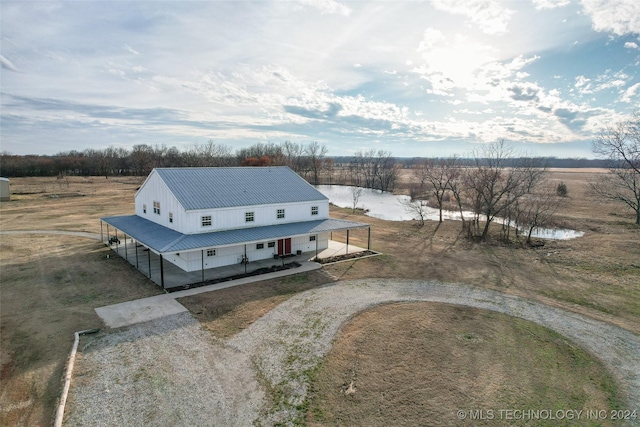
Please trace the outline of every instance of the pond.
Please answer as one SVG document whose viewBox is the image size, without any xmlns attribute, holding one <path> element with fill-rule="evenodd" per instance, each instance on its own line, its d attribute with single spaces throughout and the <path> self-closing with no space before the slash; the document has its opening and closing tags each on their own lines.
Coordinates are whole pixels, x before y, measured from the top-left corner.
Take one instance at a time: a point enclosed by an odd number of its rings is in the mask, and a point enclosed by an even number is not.
<svg viewBox="0 0 640 427">
<path fill-rule="evenodd" d="M 410 196 L 396 195 L 378 190 L 367 189 L 349 186 L 331 185 L 317 185 L 317 189 L 329 198 L 330 202 L 337 206 L 345 208 L 353 208 L 354 202 L 354 191 L 360 191 L 356 207 L 365 210 L 368 216 L 390 221 L 404 221 L 416 219 L 413 213 L 408 212 L 403 203 L 410 201 Z M 534 230 L 532 237 L 561 240 L 571 239 L 583 236 L 583 232 L 567 229 L 555 229 L 539 228 Z M 437 208 L 426 207 L 425 220 L 439 221 L 439 212 Z M 444 210 L 442 219 L 460 220 L 460 213 L 456 211 L 450 211 Z M 465 218 L 473 218 L 474 214 L 470 212 L 463 212 Z M 496 218 L 496 223 L 500 223 L 504 220 Z"/>
</svg>

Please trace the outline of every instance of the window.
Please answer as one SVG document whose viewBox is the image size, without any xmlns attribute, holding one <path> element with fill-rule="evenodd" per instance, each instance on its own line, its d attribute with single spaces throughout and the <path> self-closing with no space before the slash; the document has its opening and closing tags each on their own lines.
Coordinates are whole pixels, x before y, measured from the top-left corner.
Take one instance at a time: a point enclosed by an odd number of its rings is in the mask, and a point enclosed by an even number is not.
<svg viewBox="0 0 640 427">
<path fill-rule="evenodd" d="M 210 257 L 215 256 L 216 254 L 216 250 L 214 249 L 208 249 L 207 252 L 207 256 Z"/>
<path fill-rule="evenodd" d="M 147 207 L 146 204 L 143 204 L 143 213 L 147 214 L 146 213 L 147 211 Z"/>
<path fill-rule="evenodd" d="M 154 201 L 153 204 L 153 209 L 154 213 L 160 215 L 160 203 L 156 201 Z"/>
<path fill-rule="evenodd" d="M 212 224 L 212 217 L 210 216 L 202 216 L 201 221 L 203 227 L 206 226 L 211 226 Z"/>
<path fill-rule="evenodd" d="M 309 238 L 309 241 L 316 241 L 316 237 L 315 235 L 311 235 Z"/>
<path fill-rule="evenodd" d="M 273 242 L 268 242 L 268 248 L 274 248 L 275 246 L 275 241 L 271 241 Z"/>
<path fill-rule="evenodd" d="M 285 209 L 278 209 L 277 212 L 277 219 L 281 219 L 285 218 Z"/>
<path fill-rule="evenodd" d="M 169 213 L 169 222 L 172 223 L 173 223 L 173 214 L 171 213 Z"/>
<path fill-rule="evenodd" d="M 264 243 L 259 243 L 256 245 L 256 249 L 264 249 Z"/>
<path fill-rule="evenodd" d="M 311 215 L 318 215 L 318 206 L 312 206 L 311 209 Z"/>
<path fill-rule="evenodd" d="M 254 212 L 246 212 L 245 215 L 245 222 L 254 222 Z"/>
</svg>

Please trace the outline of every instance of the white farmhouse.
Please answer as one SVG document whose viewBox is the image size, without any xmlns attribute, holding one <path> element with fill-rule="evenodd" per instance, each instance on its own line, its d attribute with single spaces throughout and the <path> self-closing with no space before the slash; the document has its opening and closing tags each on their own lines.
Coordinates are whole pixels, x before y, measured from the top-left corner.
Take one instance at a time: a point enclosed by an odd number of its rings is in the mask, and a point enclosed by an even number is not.
<svg viewBox="0 0 640 427">
<path fill-rule="evenodd" d="M 139 261 L 146 255 L 149 275 L 153 280 L 151 262 L 153 254 L 159 258 L 160 279 L 155 281 L 165 288 L 164 263 L 169 262 L 185 272 L 203 272 L 208 269 L 308 252 L 318 253 L 328 247 L 329 233 L 359 228 L 369 228 L 368 224 L 329 218 L 329 199 L 287 167 L 214 167 L 210 168 L 157 168 L 152 171 L 135 195 L 135 215 L 100 218 L 106 224 L 109 243 L 121 246 L 129 242 L 129 249 L 125 248 L 125 258 L 129 259 L 135 250 L 136 266 L 142 270 L 147 267 Z"/>
</svg>

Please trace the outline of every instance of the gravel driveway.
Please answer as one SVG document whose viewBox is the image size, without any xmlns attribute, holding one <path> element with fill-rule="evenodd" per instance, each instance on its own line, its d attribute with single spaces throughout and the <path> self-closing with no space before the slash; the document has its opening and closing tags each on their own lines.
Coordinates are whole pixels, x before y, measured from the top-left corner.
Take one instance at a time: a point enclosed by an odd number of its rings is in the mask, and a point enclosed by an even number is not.
<svg viewBox="0 0 640 427">
<path fill-rule="evenodd" d="M 567 337 L 602 360 L 629 396 L 628 409 L 640 409 L 640 337 L 620 328 L 573 313 L 497 292 L 458 285 L 447 285 L 434 282 L 367 279 L 340 282 L 296 295 L 265 315 L 244 331 L 225 341 L 217 340 L 188 313 L 174 315 L 114 332 L 96 340 L 82 350 L 77 362 L 66 413 L 65 425 L 74 426 L 104 425 L 203 425 L 248 426 L 255 420 L 264 425 L 290 424 L 304 416 L 300 408 L 306 396 L 309 374 L 328 350 L 336 333 L 344 322 L 363 309 L 386 302 L 411 301 L 445 302 L 492 310 L 523 318 L 545 326 Z"/>
</svg>

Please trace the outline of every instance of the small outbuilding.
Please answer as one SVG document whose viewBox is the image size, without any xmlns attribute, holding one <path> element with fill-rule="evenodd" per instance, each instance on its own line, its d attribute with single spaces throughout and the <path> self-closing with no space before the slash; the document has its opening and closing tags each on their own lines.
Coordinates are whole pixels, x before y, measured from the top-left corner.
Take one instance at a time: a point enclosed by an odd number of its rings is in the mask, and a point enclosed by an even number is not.
<svg viewBox="0 0 640 427">
<path fill-rule="evenodd" d="M 8 178 L 0 177 L 0 201 L 10 201 L 10 182 Z"/>
</svg>

